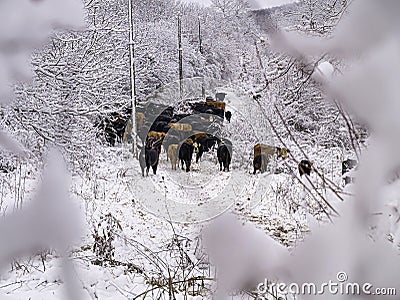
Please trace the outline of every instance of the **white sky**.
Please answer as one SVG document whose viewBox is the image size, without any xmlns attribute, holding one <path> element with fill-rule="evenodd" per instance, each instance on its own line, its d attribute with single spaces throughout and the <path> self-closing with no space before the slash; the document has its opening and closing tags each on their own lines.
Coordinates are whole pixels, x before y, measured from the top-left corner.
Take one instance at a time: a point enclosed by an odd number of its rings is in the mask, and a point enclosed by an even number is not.
<svg viewBox="0 0 400 300">
<path fill-rule="evenodd" d="M 295 2 L 295 0 L 248 0 L 252 5 L 253 8 L 267 8 L 277 6 L 288 3 Z M 202 4 L 206 6 L 210 5 L 211 1 L 209 0 L 184 0 L 182 1 L 189 2 L 196 2 Z"/>
</svg>

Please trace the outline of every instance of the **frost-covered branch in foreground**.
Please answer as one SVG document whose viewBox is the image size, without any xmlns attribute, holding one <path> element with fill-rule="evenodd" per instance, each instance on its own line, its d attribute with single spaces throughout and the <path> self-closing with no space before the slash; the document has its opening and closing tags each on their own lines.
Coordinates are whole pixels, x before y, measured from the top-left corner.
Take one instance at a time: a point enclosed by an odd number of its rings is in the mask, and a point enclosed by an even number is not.
<svg viewBox="0 0 400 300">
<path fill-rule="evenodd" d="M 214 261 L 220 268 L 220 275 L 230 283 L 229 287 L 242 287 L 248 284 L 245 280 L 252 279 L 250 286 L 257 285 L 262 278 L 256 279 L 249 275 L 264 276 L 272 280 L 276 278 L 286 283 L 297 283 L 312 282 L 318 285 L 335 279 L 338 272 L 346 272 L 350 282 L 361 283 L 370 283 L 375 287 L 391 287 L 399 290 L 400 262 L 397 251 L 385 237 L 390 233 L 398 238 L 399 224 L 393 216 L 398 210 L 398 202 L 388 202 L 392 196 L 387 186 L 387 180 L 400 164 L 399 147 L 400 125 L 398 115 L 400 101 L 399 77 L 400 63 L 398 54 L 400 50 L 398 19 L 395 12 L 399 12 L 400 4 L 396 1 L 388 1 L 384 3 L 373 1 L 355 1 L 337 27 L 330 39 L 307 37 L 294 33 L 280 33 L 274 38 L 281 50 L 302 60 L 309 59 L 310 55 L 319 56 L 328 52 L 331 56 L 346 57 L 351 63 L 351 67 L 335 78 L 318 78 L 330 95 L 350 110 L 360 119 L 368 125 L 371 131 L 370 147 L 362 156 L 356 184 L 357 193 L 355 199 L 347 199 L 339 211 L 341 217 L 334 220 L 334 224 L 320 228 L 316 227 L 312 228 L 312 235 L 299 247 L 295 249 L 290 259 L 282 259 L 271 267 L 281 248 L 266 237 L 259 236 L 258 242 L 248 241 L 249 232 L 238 225 L 233 225 L 229 222 L 221 223 L 212 233 L 208 233 L 209 251 Z M 355 295 L 332 295 L 325 293 L 322 298 L 349 299 Z M 254 252 L 244 252 L 240 246 L 245 243 L 256 246 Z M 262 253 L 256 248 L 266 243 L 273 245 L 269 250 Z M 244 266 L 252 266 L 247 271 L 249 276 L 241 276 Z M 381 299 L 379 295 L 368 295 L 369 299 Z M 234 253 L 234 256 L 221 256 L 220 253 Z M 227 233 L 233 230 L 236 234 L 230 237 Z M 224 244 L 219 242 L 223 236 Z M 395 239 L 395 246 L 400 241 Z"/>
<path fill-rule="evenodd" d="M 6 216 L 1 222 L 0 229 L 0 266 L 4 266 L 8 262 L 13 259 L 24 255 L 28 255 L 42 249 L 55 248 L 65 252 L 75 238 L 79 237 L 80 229 L 78 215 L 74 210 L 69 195 L 69 183 L 70 179 L 63 159 L 61 155 L 58 151 L 54 150 L 50 152 L 48 159 L 39 188 L 33 200 L 22 210 Z"/>
<path fill-rule="evenodd" d="M 29 255 L 43 249 L 56 248 L 64 255 L 75 237 L 79 234 L 79 220 L 70 202 L 69 193 L 69 176 L 63 159 L 60 153 L 54 150 L 50 152 L 42 181 L 36 195 L 30 204 L 21 210 L 5 216 L 0 222 L 0 268 L 4 267 L 10 261 L 25 255 Z M 6 0 L 0 2 L 0 102 L 9 106 L 12 92 L 12 86 L 17 82 L 27 81 L 31 78 L 30 59 L 32 52 L 44 43 L 50 35 L 54 27 L 60 27 L 77 28 L 83 26 L 84 22 L 82 10 L 82 4 L 79 0 L 33 1 L 24 0 L 20 1 Z M 0 145 L 13 153 L 24 156 L 27 151 L 5 131 L 0 131 Z M 68 277 L 64 277 L 66 283 L 71 283 Z M 64 269 L 68 270 L 69 263 L 65 263 Z M 69 285 L 69 291 L 75 290 L 73 286 Z"/>
</svg>

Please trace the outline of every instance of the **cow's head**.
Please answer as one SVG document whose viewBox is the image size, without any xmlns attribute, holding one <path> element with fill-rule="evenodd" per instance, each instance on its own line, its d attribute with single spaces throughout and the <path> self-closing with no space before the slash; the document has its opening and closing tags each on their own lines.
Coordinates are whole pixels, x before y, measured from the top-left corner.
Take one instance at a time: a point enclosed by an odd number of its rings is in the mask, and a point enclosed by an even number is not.
<svg viewBox="0 0 400 300">
<path fill-rule="evenodd" d="M 194 149 L 194 153 L 198 153 L 201 146 L 201 144 L 196 142 L 194 144 L 193 142 Z"/>
<path fill-rule="evenodd" d="M 280 158 L 285 159 L 287 158 L 289 153 L 290 153 L 290 150 L 286 148 L 282 147 L 283 148 L 277 147 L 277 151 L 278 157 L 282 157 Z"/>
</svg>

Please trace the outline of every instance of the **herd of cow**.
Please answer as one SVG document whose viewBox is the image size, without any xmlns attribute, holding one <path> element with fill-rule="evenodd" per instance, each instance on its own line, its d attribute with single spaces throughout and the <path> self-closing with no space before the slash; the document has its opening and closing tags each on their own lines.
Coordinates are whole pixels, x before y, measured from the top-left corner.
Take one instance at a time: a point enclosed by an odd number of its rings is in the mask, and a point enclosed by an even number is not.
<svg viewBox="0 0 400 300">
<path fill-rule="evenodd" d="M 232 144 L 228 139 L 218 138 L 224 118 L 230 123 L 233 114 L 226 110 L 225 93 L 216 93 L 215 100 L 211 97 L 207 97 L 205 101 L 186 102 L 179 104 L 178 110 L 182 113 L 174 113 L 177 107 L 167 106 L 161 106 L 150 102 L 143 106 L 138 108 L 136 114 L 136 122 L 138 135 L 143 143 L 139 155 L 139 161 L 143 177 L 148 175 L 150 167 L 156 175 L 161 152 L 163 147 L 171 164 L 172 170 L 176 170 L 179 162 L 183 171 L 190 172 L 193 153 L 197 164 L 204 153 L 216 149 L 217 157 L 220 171 L 229 171 L 232 157 Z M 129 135 L 132 131 L 132 123 L 129 117 L 123 117 L 118 114 L 111 114 L 110 118 L 104 119 L 100 124 L 106 136 L 106 141 L 113 147 L 116 141 L 124 140 L 128 142 L 132 139 Z M 258 171 L 262 173 L 267 171 L 271 158 L 286 159 L 290 152 L 287 148 L 267 145 L 259 143 L 253 147 L 253 175 Z M 348 159 L 342 162 L 342 174 L 346 185 L 354 181 L 347 173 L 356 167 L 357 161 Z M 299 176 L 310 175 L 313 169 L 313 164 L 307 160 L 302 160 L 298 165 Z"/>
<path fill-rule="evenodd" d="M 221 171 L 229 171 L 232 155 L 232 145 L 229 140 L 218 138 L 222 126 L 225 118 L 229 123 L 232 117 L 232 113 L 226 110 L 226 105 L 224 101 L 225 94 L 217 92 L 215 101 L 212 97 L 207 97 L 205 101 L 188 101 L 180 104 L 178 108 L 181 112 L 183 109 L 186 113 L 175 113 L 176 107 L 171 106 L 164 108 L 161 113 L 153 113 L 161 108 L 153 103 L 148 103 L 136 112 L 136 122 L 138 131 L 138 135 L 144 144 L 139 154 L 139 160 L 142 171 L 142 175 L 148 175 L 150 167 L 156 175 L 160 154 L 163 147 L 167 155 L 167 159 L 171 161 L 172 170 L 176 170 L 180 162 L 182 170 L 190 171 L 193 154 L 196 154 L 196 163 L 198 163 L 204 153 L 216 149 L 217 156 Z"/>
</svg>

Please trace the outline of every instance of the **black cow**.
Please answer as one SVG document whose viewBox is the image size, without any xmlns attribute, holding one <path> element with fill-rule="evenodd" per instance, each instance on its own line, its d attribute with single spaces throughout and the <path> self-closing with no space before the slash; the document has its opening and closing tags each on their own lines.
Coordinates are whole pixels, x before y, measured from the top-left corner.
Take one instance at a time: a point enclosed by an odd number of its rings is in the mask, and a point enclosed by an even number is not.
<svg viewBox="0 0 400 300">
<path fill-rule="evenodd" d="M 253 174 L 256 174 L 256 170 L 260 170 L 261 173 L 264 173 L 267 169 L 268 164 L 269 162 L 269 158 L 267 155 L 261 154 L 256 156 L 255 156 L 253 160 L 253 165 L 254 169 Z"/>
<path fill-rule="evenodd" d="M 118 141 L 121 142 L 122 140 L 126 124 L 128 120 L 128 119 L 123 117 L 123 116 L 118 113 L 114 113 L 116 114 L 112 114 L 112 126 L 114 129 L 116 133 Z"/>
<path fill-rule="evenodd" d="M 229 111 L 226 111 L 225 113 L 225 117 L 228 122 L 230 123 L 232 115 L 233 114 Z"/>
<path fill-rule="evenodd" d="M 178 123 L 181 120 L 187 117 L 191 116 L 191 114 L 174 114 L 170 122 L 174 123 Z"/>
<path fill-rule="evenodd" d="M 110 146 L 115 146 L 116 141 L 120 142 L 122 141 L 126 125 L 128 121 L 129 117 L 123 117 L 119 112 L 114 112 L 103 118 L 98 122 L 96 122 L 95 126 L 102 131 L 103 131 L 104 137 L 106 141 Z"/>
<path fill-rule="evenodd" d="M 172 118 L 172 117 L 174 114 L 174 107 L 172 106 L 170 106 L 165 109 L 164 110 L 160 115 L 168 116 Z"/>
<path fill-rule="evenodd" d="M 207 152 L 213 148 L 219 142 L 218 138 L 217 138 L 213 136 L 202 136 L 195 139 L 195 145 L 194 143 L 196 155 L 196 164 L 200 160 L 204 152 Z"/>
<path fill-rule="evenodd" d="M 186 172 L 189 172 L 190 170 L 191 162 L 193 154 L 194 148 L 193 143 L 187 142 L 189 141 L 184 141 L 181 145 L 179 149 L 179 159 L 181 162 L 182 170 L 184 170 L 184 162 L 186 166 Z"/>
<path fill-rule="evenodd" d="M 307 160 L 303 160 L 299 163 L 298 168 L 300 176 L 306 175 L 310 176 L 312 169 L 313 164 L 309 161 Z"/>
<path fill-rule="evenodd" d="M 153 174 L 156 175 L 157 167 L 158 167 L 159 157 L 161 151 L 161 147 L 162 141 L 155 138 L 154 137 L 150 137 L 147 141 L 146 143 L 145 150 L 146 173 L 147 177 L 151 166 L 153 170 Z"/>
<path fill-rule="evenodd" d="M 348 159 L 342 162 L 342 175 L 344 175 L 349 172 L 357 166 L 357 161 L 353 159 Z M 350 176 L 346 176 L 344 177 L 345 185 L 346 185 L 354 182 L 354 178 Z"/>
<path fill-rule="evenodd" d="M 151 126 L 149 131 L 164 132 L 165 127 L 168 126 L 168 122 L 164 121 L 155 121 Z"/>
<path fill-rule="evenodd" d="M 207 110 L 207 113 L 212 114 L 218 116 L 223 119 L 224 119 L 225 111 L 222 109 L 216 108 L 212 106 L 211 107 L 211 108 Z"/>
<path fill-rule="evenodd" d="M 219 109 L 211 105 L 204 104 L 200 103 L 194 103 L 192 104 L 191 105 L 192 109 L 195 114 L 205 113 L 214 115 L 218 116 L 223 119 L 225 114 L 224 110 L 223 109 Z"/>
<path fill-rule="evenodd" d="M 220 165 L 220 171 L 222 171 L 222 165 L 224 166 L 223 171 L 228 171 L 229 173 L 229 166 L 231 162 L 231 153 L 228 147 L 225 143 L 221 143 L 218 147 L 217 152 L 218 161 Z"/>
<path fill-rule="evenodd" d="M 168 114 L 160 114 L 155 120 L 154 122 L 158 122 L 162 121 L 167 123 L 171 122 L 172 118 L 173 117 Z"/>
</svg>

